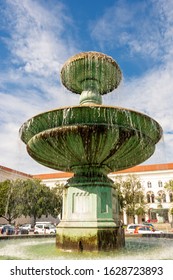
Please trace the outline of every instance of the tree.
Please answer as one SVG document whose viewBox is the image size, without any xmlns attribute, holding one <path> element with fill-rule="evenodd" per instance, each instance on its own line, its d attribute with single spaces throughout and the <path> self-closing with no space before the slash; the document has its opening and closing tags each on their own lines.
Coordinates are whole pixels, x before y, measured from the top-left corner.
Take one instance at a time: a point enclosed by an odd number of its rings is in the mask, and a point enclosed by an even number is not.
<svg viewBox="0 0 173 280">
<path fill-rule="evenodd" d="M 62 215 L 63 198 L 63 193 L 64 185 L 62 184 L 56 183 L 56 186 L 53 188 L 51 190 L 53 194 L 57 199 L 57 209 L 58 213 Z"/>
<path fill-rule="evenodd" d="M 21 200 L 20 193 L 20 189 L 21 181 L 17 179 L 18 180 L 11 180 L 13 181 L 7 180 L 0 182 L 0 216 L 7 220 L 10 224 L 15 218 L 19 217 L 23 214 L 21 214 L 22 206 L 20 202 Z"/>
<path fill-rule="evenodd" d="M 121 207 L 126 210 L 127 215 L 132 216 L 133 216 L 133 221 L 135 224 L 135 215 L 143 215 L 145 212 L 145 208 L 144 191 L 140 182 L 140 181 L 137 176 L 131 175 L 129 175 L 126 180 L 123 180 L 121 176 L 116 176 L 115 186 L 118 191 L 118 195 L 120 202 Z"/>
<path fill-rule="evenodd" d="M 123 183 L 123 178 L 121 176 L 117 176 L 116 179 L 115 184 L 114 182 L 114 186 L 117 192 L 117 196 L 118 200 L 120 213 L 122 213 L 123 209 L 124 209 L 126 204 L 125 201 L 122 191 L 122 186 L 124 182 Z"/>
<path fill-rule="evenodd" d="M 173 180 L 169 180 L 166 184 L 165 182 L 164 188 L 168 190 L 169 191 L 173 191 Z"/>
<path fill-rule="evenodd" d="M 22 198 L 23 196 L 22 208 L 22 212 L 24 216 L 29 216 L 34 218 L 34 224 L 36 223 L 36 219 L 41 217 L 43 215 L 47 216 L 50 215 L 54 217 L 57 217 L 61 210 L 60 198 L 58 196 L 56 188 L 51 189 L 40 181 L 36 179 L 29 179 L 24 181 L 23 180 L 22 193 L 23 191 Z"/>
<path fill-rule="evenodd" d="M 172 203 L 173 201 L 173 180 L 169 180 L 166 184 L 165 182 L 164 188 L 168 191 L 169 191 L 170 195 L 171 193 L 170 200 Z M 171 225 L 173 228 L 173 208 L 171 205 L 171 208 L 169 210 L 172 217 L 172 221 Z"/>
<path fill-rule="evenodd" d="M 58 185 L 54 188 L 51 189 L 44 184 L 41 183 L 41 181 L 35 179 L 19 180 L 20 179 L 13 181 L 7 180 L 3 182 L 0 182 L 0 216 L 7 220 L 10 223 L 15 219 L 23 215 L 33 217 L 35 223 L 37 218 L 39 218 L 43 215 L 51 215 L 56 218 L 61 212 L 62 208 L 62 186 Z"/>
</svg>

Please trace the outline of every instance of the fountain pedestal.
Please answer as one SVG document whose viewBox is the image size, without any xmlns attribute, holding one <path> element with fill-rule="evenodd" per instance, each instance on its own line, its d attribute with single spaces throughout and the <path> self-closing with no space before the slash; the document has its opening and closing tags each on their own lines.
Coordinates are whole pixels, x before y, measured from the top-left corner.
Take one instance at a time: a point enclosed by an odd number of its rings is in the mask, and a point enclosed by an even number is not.
<svg viewBox="0 0 173 280">
<path fill-rule="evenodd" d="M 64 191 L 63 204 L 63 218 L 57 228 L 57 234 L 56 241 L 58 248 L 64 249 L 83 250 L 112 250 L 124 246 L 124 236 L 123 231 L 119 223 L 119 207 L 116 190 L 113 187 L 113 181 L 103 174 L 92 174 L 92 177 L 85 173 L 76 175 L 69 180 Z"/>
</svg>

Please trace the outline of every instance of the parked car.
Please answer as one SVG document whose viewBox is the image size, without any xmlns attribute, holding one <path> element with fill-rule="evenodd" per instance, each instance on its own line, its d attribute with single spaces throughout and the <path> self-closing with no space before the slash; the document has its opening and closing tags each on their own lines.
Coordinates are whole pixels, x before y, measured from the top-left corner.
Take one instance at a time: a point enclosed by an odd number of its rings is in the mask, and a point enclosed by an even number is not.
<svg viewBox="0 0 173 280">
<path fill-rule="evenodd" d="M 4 225 L 1 230 L 1 234 L 10 235 L 15 234 L 15 230 L 14 226 L 8 225 Z"/>
<path fill-rule="evenodd" d="M 127 224 L 126 233 L 128 233 L 133 234 L 137 226 L 138 227 L 143 225 L 139 224 L 129 224 L 128 226 Z"/>
<path fill-rule="evenodd" d="M 45 222 L 46 223 L 43 223 L 39 222 L 38 224 L 37 222 L 34 228 L 34 234 L 55 234 L 56 232 L 56 228 L 53 224 Z"/>
<path fill-rule="evenodd" d="M 6 224 L 0 224 L 0 234 L 2 229 L 5 225 Z"/>
<path fill-rule="evenodd" d="M 162 231 L 156 230 L 150 226 L 139 226 L 141 227 L 136 227 L 136 228 L 134 232 L 134 234 L 148 234 L 157 233 L 155 234 L 160 233 L 158 234 L 162 233 Z"/>
<path fill-rule="evenodd" d="M 19 227 L 19 229 L 21 234 L 25 234 L 26 232 L 26 234 L 30 232 L 31 230 L 32 232 L 32 225 L 30 224 L 23 224 L 23 225 Z"/>
</svg>

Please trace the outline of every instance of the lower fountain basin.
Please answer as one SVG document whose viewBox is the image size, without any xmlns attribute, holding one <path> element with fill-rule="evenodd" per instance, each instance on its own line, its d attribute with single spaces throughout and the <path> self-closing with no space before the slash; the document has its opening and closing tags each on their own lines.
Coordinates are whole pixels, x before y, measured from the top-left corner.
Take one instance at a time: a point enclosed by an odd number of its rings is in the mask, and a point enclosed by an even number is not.
<svg viewBox="0 0 173 280">
<path fill-rule="evenodd" d="M 134 166 L 146 160 L 154 153 L 155 145 L 162 136 L 162 130 L 159 124 L 148 116 L 141 113 L 123 108 L 97 105 L 91 106 L 75 106 L 66 108 L 62 108 L 46 112 L 38 115 L 24 123 L 20 130 L 21 139 L 27 144 L 27 150 L 31 157 L 40 163 L 53 169 L 65 171 L 72 171 L 78 167 L 83 166 L 105 167 L 107 173 L 120 170 Z"/>
<path fill-rule="evenodd" d="M 135 266 L 139 261 L 139 267 L 141 264 L 141 260 L 153 260 L 158 262 L 158 260 L 164 260 L 164 262 L 170 261 L 170 264 L 173 257 L 173 244 L 172 239 L 166 238 L 149 237 L 145 235 L 141 236 L 136 236 L 126 237 L 125 247 L 119 250 L 115 251 L 98 252 L 83 251 L 83 253 L 71 250 L 59 250 L 55 245 L 55 241 L 54 237 L 42 235 L 36 236 L 29 235 L 27 238 L 23 236 L 8 236 L 8 240 L 1 240 L 0 245 L 0 260 L 43 260 L 58 260 L 66 262 L 69 260 L 82 260 L 87 261 L 87 266 L 92 267 L 91 265 L 95 266 L 94 261 L 103 260 L 113 261 L 116 260 L 120 261 L 129 260 L 135 260 Z"/>
</svg>

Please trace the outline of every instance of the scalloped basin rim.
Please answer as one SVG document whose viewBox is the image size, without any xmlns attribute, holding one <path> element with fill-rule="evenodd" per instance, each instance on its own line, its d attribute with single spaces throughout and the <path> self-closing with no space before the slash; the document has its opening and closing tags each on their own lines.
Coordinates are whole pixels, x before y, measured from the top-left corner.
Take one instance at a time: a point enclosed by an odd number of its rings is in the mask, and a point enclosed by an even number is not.
<svg viewBox="0 0 173 280">
<path fill-rule="evenodd" d="M 80 105 L 64 106 L 56 108 L 37 114 L 30 118 L 25 122 L 23 124 L 21 127 L 22 128 L 24 124 L 33 119 L 44 114 L 57 111 L 67 109 L 65 110 L 76 108 L 96 108 L 115 109 L 129 112 L 133 112 L 148 118 L 153 120 L 153 121 L 157 122 L 157 121 L 153 119 L 148 115 L 144 113 L 139 112 L 139 111 L 124 107 L 119 106 L 103 105 L 98 104 L 94 104 L 90 105 Z M 158 124 L 160 127 L 159 123 Z"/>
<path fill-rule="evenodd" d="M 106 124 L 111 127 L 111 124 L 120 126 L 124 126 L 136 130 L 140 130 L 142 134 L 148 134 L 148 136 L 153 138 L 155 142 L 159 141 L 162 135 L 162 129 L 160 125 L 155 120 L 151 118 L 147 115 L 136 111 L 121 107 L 98 105 L 92 106 L 77 106 L 63 107 L 38 114 L 27 121 L 21 126 L 20 131 L 20 136 L 23 142 L 27 143 L 33 136 L 43 131 L 57 127 L 62 127 L 72 125 L 78 125 L 82 124 L 93 125 Z M 139 123 L 142 122 L 142 125 Z"/>
</svg>

